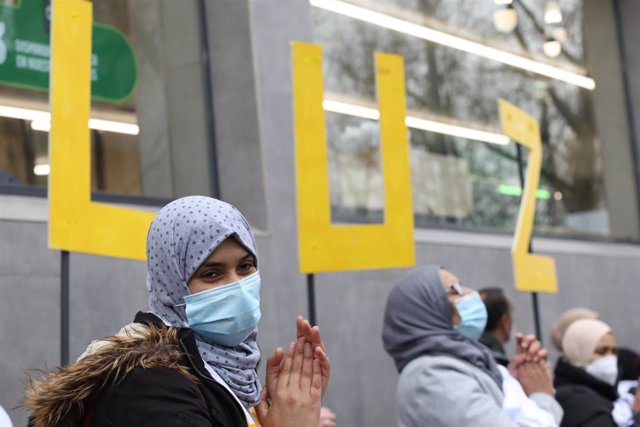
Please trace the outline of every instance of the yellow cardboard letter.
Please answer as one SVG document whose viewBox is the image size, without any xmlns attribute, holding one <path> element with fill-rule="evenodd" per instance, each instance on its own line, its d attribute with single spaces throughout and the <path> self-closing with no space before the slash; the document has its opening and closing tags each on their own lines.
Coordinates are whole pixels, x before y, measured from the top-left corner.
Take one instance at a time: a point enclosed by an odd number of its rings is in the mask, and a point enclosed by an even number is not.
<svg viewBox="0 0 640 427">
<path fill-rule="evenodd" d="M 414 266 L 415 262 L 408 134 L 405 122 L 406 110 L 403 59 L 397 55 L 379 53 L 375 56 L 378 98 L 380 113 L 381 153 L 384 181 L 385 203 L 384 223 L 363 225 L 332 225 L 331 220 L 325 118 L 323 107 L 322 49 L 318 45 L 296 42 L 293 46 L 293 64 L 295 147 L 295 160 L 297 184 L 298 230 L 300 271 L 305 273 Z"/>
<path fill-rule="evenodd" d="M 536 192 L 539 184 L 542 156 L 542 147 L 538 122 L 531 116 L 504 100 L 498 100 L 503 133 L 518 143 L 525 147 L 529 150 L 528 164 L 525 182 L 512 249 L 512 255 L 516 289 L 520 291 L 556 293 L 558 288 L 556 271 L 554 261 L 552 257 L 533 254 L 529 252 L 529 246 L 533 229 L 536 203 Z"/>
<path fill-rule="evenodd" d="M 145 243 L 147 230 L 154 214 L 91 202 L 90 137 L 88 123 L 90 112 L 92 3 L 84 0 L 53 0 L 51 40 L 51 70 L 50 83 L 51 127 L 49 144 L 51 171 L 49 178 L 49 248 L 141 260 L 145 260 Z"/>
</svg>

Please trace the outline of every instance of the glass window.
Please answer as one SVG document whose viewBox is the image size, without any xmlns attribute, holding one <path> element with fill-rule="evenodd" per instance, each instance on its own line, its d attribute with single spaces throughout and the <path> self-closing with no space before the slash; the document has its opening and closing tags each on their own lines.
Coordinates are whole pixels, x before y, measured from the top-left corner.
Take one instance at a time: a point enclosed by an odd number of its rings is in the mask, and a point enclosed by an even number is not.
<svg viewBox="0 0 640 427">
<path fill-rule="evenodd" d="M 324 48 L 325 98 L 345 103 L 376 108 L 373 55 L 376 50 L 404 56 L 408 116 L 456 127 L 464 133 L 453 135 L 447 130 L 428 131 L 409 124 L 415 220 L 418 227 L 430 225 L 514 230 L 521 192 L 516 144 L 502 137 L 496 100 L 502 97 L 535 117 L 540 123 L 544 155 L 536 218 L 536 231 L 543 232 L 638 239 L 634 164 L 616 165 L 603 147 L 603 143 L 632 160 L 628 129 L 615 128 L 611 117 L 626 117 L 624 93 L 612 101 L 605 99 L 610 87 L 622 88 L 622 73 L 602 72 L 605 63 L 620 65 L 613 21 L 610 1 L 590 2 L 589 8 L 580 0 L 561 1 L 525 0 L 513 2 L 462 0 L 352 0 L 345 4 L 357 7 L 329 10 L 318 0 L 313 9 L 315 40 Z M 377 121 L 327 111 L 327 119 L 333 221 L 382 221 L 384 192 L 381 175 Z M 532 63 L 569 72 L 578 78 L 569 82 L 488 58 L 513 54 Z M 633 189 L 619 206 L 612 191 L 622 181 Z M 468 51 L 446 36 L 476 43 L 482 49 Z M 608 46 L 592 27 L 611 35 Z M 489 132 L 480 138 L 464 132 L 471 129 Z M 584 75 L 596 82 L 596 91 L 591 89 Z M 430 32 L 425 41 L 414 29 Z M 362 10 L 375 11 L 375 16 L 361 14 Z M 399 24 L 399 31 L 385 27 Z M 521 163 L 526 167 L 526 149 Z"/>
<path fill-rule="evenodd" d="M 208 142 L 211 131 L 208 126 L 208 101 L 205 89 L 199 4 L 196 0 L 177 2 L 160 2 L 141 0 L 117 0 L 93 3 L 94 16 L 92 66 L 92 107 L 90 124 L 92 151 L 92 189 L 98 193 L 168 199 L 187 194 L 212 194 L 213 179 L 210 175 L 211 148 Z M 0 186 L 5 187 L 46 187 L 49 170 L 48 151 L 48 93 L 50 5 L 48 0 L 0 1 L 0 154 Z"/>
</svg>

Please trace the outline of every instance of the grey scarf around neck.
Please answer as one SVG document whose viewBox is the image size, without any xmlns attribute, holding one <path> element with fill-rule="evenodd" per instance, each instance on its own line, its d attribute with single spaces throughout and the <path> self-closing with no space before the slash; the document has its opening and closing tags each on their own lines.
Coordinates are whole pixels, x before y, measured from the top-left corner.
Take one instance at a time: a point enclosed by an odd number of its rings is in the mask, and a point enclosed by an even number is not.
<svg viewBox="0 0 640 427">
<path fill-rule="evenodd" d="M 414 269 L 400 279 L 388 296 L 384 317 L 382 337 L 384 348 L 394 360 L 399 373 L 412 360 L 424 355 L 435 354 L 446 354 L 469 363 L 485 372 L 502 388 L 502 377 L 490 352 L 480 343 L 458 333 L 453 327 L 450 304 L 439 275 L 440 267 L 433 265 Z"/>
<path fill-rule="evenodd" d="M 147 254 L 148 266 L 147 285 L 150 311 L 162 319 L 167 325 L 175 327 L 188 327 L 183 297 L 190 294 L 187 284 L 191 277 L 198 268 L 225 239 L 234 236 L 255 258 L 257 267 L 258 259 L 256 243 L 248 223 L 239 211 L 229 204 L 216 199 L 200 196 L 191 196 L 176 200 L 163 207 L 151 224 L 147 237 Z M 239 399 L 247 407 L 255 406 L 260 400 L 261 386 L 256 370 L 260 355 L 256 340 L 257 330 L 238 346 L 231 348 L 209 344 L 197 335 L 197 346 L 203 361 L 218 373 Z"/>
</svg>

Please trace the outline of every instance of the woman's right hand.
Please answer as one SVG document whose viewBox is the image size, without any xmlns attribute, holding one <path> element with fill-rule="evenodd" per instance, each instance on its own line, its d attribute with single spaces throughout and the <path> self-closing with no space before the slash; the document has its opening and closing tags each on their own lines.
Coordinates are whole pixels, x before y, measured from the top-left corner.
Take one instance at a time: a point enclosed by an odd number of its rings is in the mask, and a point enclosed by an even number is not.
<svg viewBox="0 0 640 427">
<path fill-rule="evenodd" d="M 525 335 L 521 333 L 515 333 L 516 349 L 516 355 L 522 355 L 527 362 L 537 362 L 547 360 L 548 352 L 542 345 L 542 344 L 533 334 Z"/>
<path fill-rule="evenodd" d="M 544 361 L 540 361 L 538 362 L 526 362 L 520 365 L 517 370 L 517 377 L 516 377 L 521 384 L 525 393 L 529 396 L 535 393 L 544 393 L 553 396 L 554 394 L 553 380 L 550 368 L 548 362 Z"/>
<path fill-rule="evenodd" d="M 264 427 L 318 427 L 320 413 L 322 388 L 323 383 L 321 365 L 319 360 L 314 358 L 314 352 L 311 344 L 301 337 L 296 342 L 291 344 L 279 369 L 279 373 L 275 392 L 270 396 L 266 386 L 263 390 L 262 400 L 256 408 L 256 413 L 260 423 Z M 268 403 L 271 397 L 271 404 Z"/>
<path fill-rule="evenodd" d="M 521 333 L 515 333 L 516 349 L 516 353 L 507 367 L 513 377 L 518 378 L 519 374 L 518 373 L 520 366 L 526 363 L 542 363 L 547 361 L 548 351 L 544 348 L 539 340 L 538 341 L 534 335 L 525 335 Z"/>
</svg>

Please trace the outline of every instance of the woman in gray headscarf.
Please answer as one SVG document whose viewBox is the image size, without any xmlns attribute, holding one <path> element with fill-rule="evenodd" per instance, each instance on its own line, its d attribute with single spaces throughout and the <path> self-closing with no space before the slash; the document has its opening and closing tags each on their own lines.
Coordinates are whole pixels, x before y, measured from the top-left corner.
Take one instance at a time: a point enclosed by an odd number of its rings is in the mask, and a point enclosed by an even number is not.
<svg viewBox="0 0 640 427">
<path fill-rule="evenodd" d="M 258 322 L 260 318 L 258 256 L 255 239 L 245 218 L 232 205 L 207 197 L 193 196 L 176 200 L 163 208 L 151 224 L 147 238 L 149 313 L 137 313 L 133 323 L 126 326 L 115 336 L 93 343 L 76 363 L 48 374 L 43 382 L 33 381 L 25 400 L 25 405 L 33 410 L 33 423 L 36 427 L 53 425 L 134 426 L 253 426 L 257 417 L 263 426 L 318 426 L 320 399 L 328 380 L 329 362 L 323 350 L 319 330 L 301 317 L 297 318 L 298 340 L 285 351 L 279 348 L 267 362 L 267 383 L 264 391 L 256 373 L 260 352 L 256 342 Z"/>
<path fill-rule="evenodd" d="M 399 281 L 389 295 L 385 311 L 382 337 L 385 349 L 394 360 L 400 374 L 396 397 L 399 427 L 444 427 L 472 426 L 476 427 L 537 426 L 558 426 L 562 417 L 562 411 L 554 398 L 550 374 L 544 358 L 547 354 L 533 337 L 517 334 L 518 354 L 510 366 L 510 371 L 517 376 L 517 381 L 506 368 L 497 365 L 489 351 L 478 340 L 485 328 L 487 316 L 486 308 L 477 292 L 462 286 L 453 274 L 435 265 L 413 269 Z"/>
</svg>

